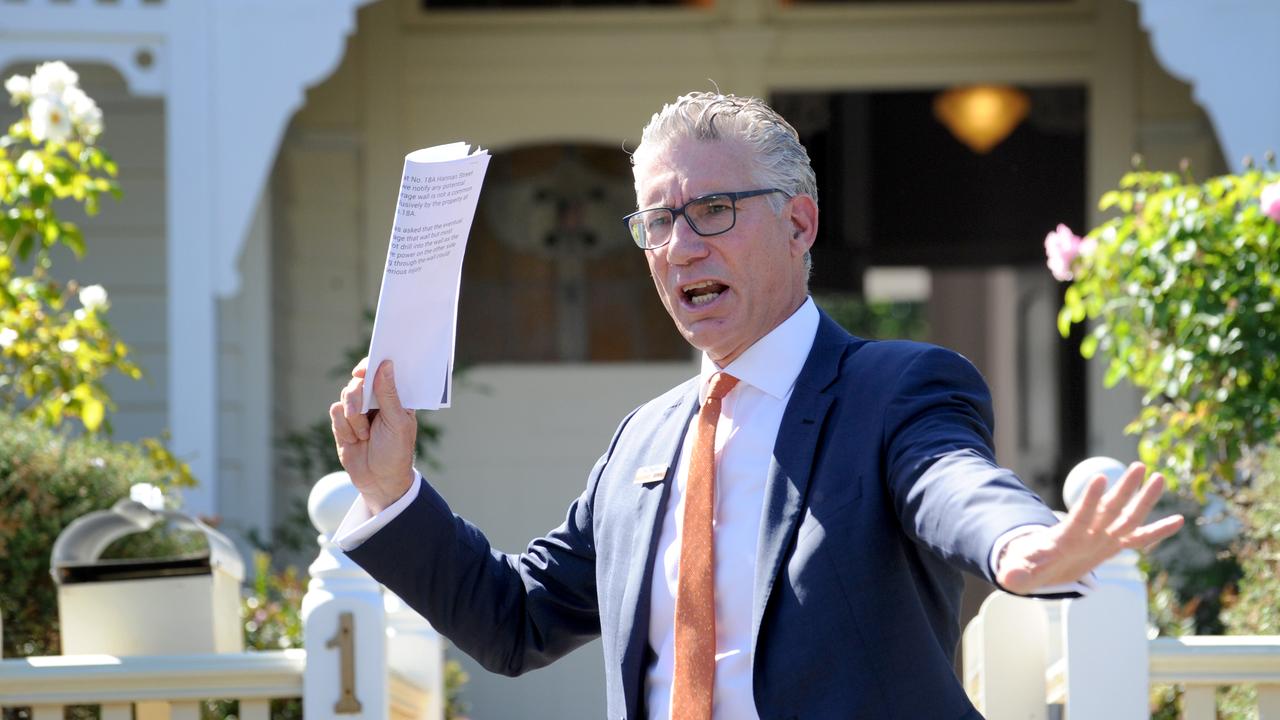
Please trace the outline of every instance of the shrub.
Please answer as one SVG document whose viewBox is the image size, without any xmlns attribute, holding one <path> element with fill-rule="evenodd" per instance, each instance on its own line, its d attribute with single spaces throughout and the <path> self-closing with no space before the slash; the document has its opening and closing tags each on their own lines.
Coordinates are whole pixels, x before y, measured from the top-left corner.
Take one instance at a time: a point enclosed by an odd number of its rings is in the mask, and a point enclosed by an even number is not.
<svg viewBox="0 0 1280 720">
<path fill-rule="evenodd" d="M 1120 189 L 1104 194 L 1099 207 L 1120 213 L 1079 239 L 1062 227 L 1045 240 L 1051 268 L 1059 278 L 1071 279 L 1059 317 L 1059 329 L 1065 337 L 1073 323 L 1093 321 L 1080 350 L 1087 358 L 1098 352 L 1108 359 L 1107 386 L 1126 378 L 1145 392 L 1141 414 L 1128 428 L 1140 435 L 1139 456 L 1149 466 L 1164 469 L 1171 482 L 1188 479 L 1198 497 L 1214 486 L 1225 491 L 1236 484 L 1235 463 L 1251 448 L 1275 441 L 1280 432 L 1280 301 L 1280 228 L 1270 196 L 1280 184 L 1277 173 L 1253 169 L 1241 174 L 1216 177 L 1200 183 L 1174 173 L 1134 172 L 1123 177 Z"/>
<path fill-rule="evenodd" d="M 50 574 L 50 555 L 55 538 L 72 520 L 128 497 L 131 484 L 142 482 L 165 486 L 170 480 L 142 447 L 111 442 L 95 437 L 68 437 L 28 419 L 0 413 L 0 558 L 4 558 L 4 572 L 0 574 L 0 612 L 3 616 L 3 653 L 6 657 L 55 654 L 59 653 L 56 589 Z M 178 540 L 158 532 L 132 536 L 108 549 L 110 553 L 140 556 L 166 555 L 180 549 L 175 544 Z"/>
</svg>

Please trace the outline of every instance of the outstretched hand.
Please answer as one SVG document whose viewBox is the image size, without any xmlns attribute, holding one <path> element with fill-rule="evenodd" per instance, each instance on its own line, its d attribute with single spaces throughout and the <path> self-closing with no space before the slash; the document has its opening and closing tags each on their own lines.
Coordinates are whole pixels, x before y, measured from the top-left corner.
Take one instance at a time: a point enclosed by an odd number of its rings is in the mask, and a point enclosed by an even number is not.
<svg viewBox="0 0 1280 720">
<path fill-rule="evenodd" d="M 1182 515 L 1173 515 L 1149 524 L 1142 524 L 1165 488 L 1164 478 L 1158 472 L 1143 484 L 1146 468 L 1140 463 L 1133 463 L 1110 491 L 1106 490 L 1106 476 L 1098 475 L 1087 484 L 1081 500 L 1061 523 L 1051 527 L 1036 528 L 1009 541 L 996 564 L 996 580 L 1005 590 L 1020 594 L 1030 594 L 1043 587 L 1078 581 L 1099 565 L 1123 549 L 1137 549 L 1149 547 L 1174 534 L 1185 523 Z"/>
<path fill-rule="evenodd" d="M 332 426 L 340 462 L 363 497 L 371 513 L 377 513 L 400 498 L 411 487 L 414 477 L 412 464 L 418 426 L 413 411 L 402 408 L 397 393 L 392 362 L 388 360 L 381 363 L 373 379 L 373 392 L 381 409 L 366 413 L 362 410 L 368 358 L 364 358 L 352 371 L 352 379 L 341 392 L 341 399 L 330 406 Z"/>
</svg>

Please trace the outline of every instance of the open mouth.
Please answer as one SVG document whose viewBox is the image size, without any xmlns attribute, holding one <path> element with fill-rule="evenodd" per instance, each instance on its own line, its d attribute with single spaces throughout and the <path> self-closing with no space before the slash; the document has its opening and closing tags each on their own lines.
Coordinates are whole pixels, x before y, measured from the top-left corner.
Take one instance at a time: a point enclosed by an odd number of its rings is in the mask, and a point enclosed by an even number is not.
<svg viewBox="0 0 1280 720">
<path fill-rule="evenodd" d="M 721 293 L 728 290 L 728 286 L 713 280 L 704 280 L 685 286 L 681 290 L 687 302 L 695 307 L 707 304 L 719 297 Z"/>
</svg>

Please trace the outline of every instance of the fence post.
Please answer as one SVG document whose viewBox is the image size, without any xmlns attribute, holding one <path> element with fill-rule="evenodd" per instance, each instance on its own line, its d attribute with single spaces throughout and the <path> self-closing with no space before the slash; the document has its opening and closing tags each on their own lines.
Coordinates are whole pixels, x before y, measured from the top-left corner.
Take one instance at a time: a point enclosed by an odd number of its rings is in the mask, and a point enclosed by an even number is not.
<svg viewBox="0 0 1280 720">
<path fill-rule="evenodd" d="M 1099 585 L 1084 598 L 1064 601 L 1062 609 L 1062 644 L 1065 661 L 1066 711 L 1070 718 L 1106 718 L 1114 720 L 1145 720 L 1148 716 L 1150 664 L 1147 631 L 1147 594 L 1145 582 L 1137 566 L 1138 553 L 1126 549 L 1094 570 Z M 1073 506 L 1079 501 L 1085 481 L 1099 474 L 1106 475 L 1112 486 L 1126 469 L 1124 465 L 1108 458 L 1092 458 L 1079 464 L 1068 477 L 1064 491 L 1067 504 Z"/>
<path fill-rule="evenodd" d="M 420 720 L 442 720 L 444 716 L 445 699 L 444 676 L 444 641 L 425 619 L 393 593 L 387 591 L 384 596 L 388 622 L 389 664 L 392 669 L 409 679 L 428 694 L 428 701 Z"/>
<path fill-rule="evenodd" d="M 383 720 L 390 718 L 386 614 L 380 585 L 342 553 L 332 542 L 332 537 L 358 493 L 344 471 L 323 476 L 316 484 L 309 495 L 308 512 L 318 532 L 319 555 L 309 568 L 310 580 L 301 611 L 307 660 L 304 675 L 303 716 L 312 718 L 345 717 Z"/>
<path fill-rule="evenodd" d="M 988 596 L 964 634 L 964 679 L 970 698 L 984 716 L 996 720 L 1048 720 L 1046 677 L 1048 642 L 1048 621 L 1041 601 L 995 592 Z"/>
</svg>

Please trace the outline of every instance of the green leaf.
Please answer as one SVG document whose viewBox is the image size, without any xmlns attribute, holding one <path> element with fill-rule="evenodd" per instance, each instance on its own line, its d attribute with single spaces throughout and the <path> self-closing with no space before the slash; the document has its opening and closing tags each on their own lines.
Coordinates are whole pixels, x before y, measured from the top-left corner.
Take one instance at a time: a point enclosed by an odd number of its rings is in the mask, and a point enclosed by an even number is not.
<svg viewBox="0 0 1280 720">
<path fill-rule="evenodd" d="M 65 245 L 71 249 L 77 258 L 83 258 L 85 251 L 85 246 L 82 232 L 75 224 L 68 222 L 61 223 L 61 240 Z"/>
<path fill-rule="evenodd" d="M 35 234 L 28 228 L 22 228 L 17 239 L 16 247 L 16 251 L 19 258 L 24 261 L 28 260 L 35 243 Z"/>
<path fill-rule="evenodd" d="M 1104 386 L 1108 388 L 1113 387 L 1124 377 L 1128 374 L 1124 364 L 1114 360 L 1109 366 L 1103 380 Z"/>
<path fill-rule="evenodd" d="M 87 430 L 92 433 L 96 432 L 102 424 L 105 414 L 105 408 L 103 403 L 95 397 L 87 397 L 81 399 L 81 418 Z"/>
<path fill-rule="evenodd" d="M 1057 327 L 1061 337 L 1066 338 L 1070 336 L 1071 328 L 1071 315 L 1070 310 L 1066 307 L 1062 307 L 1059 312 L 1057 319 Z"/>
<path fill-rule="evenodd" d="M 1090 334 L 1082 340 L 1080 350 L 1081 356 L 1087 359 L 1093 358 L 1098 347 L 1099 339 L 1095 334 Z"/>
</svg>

